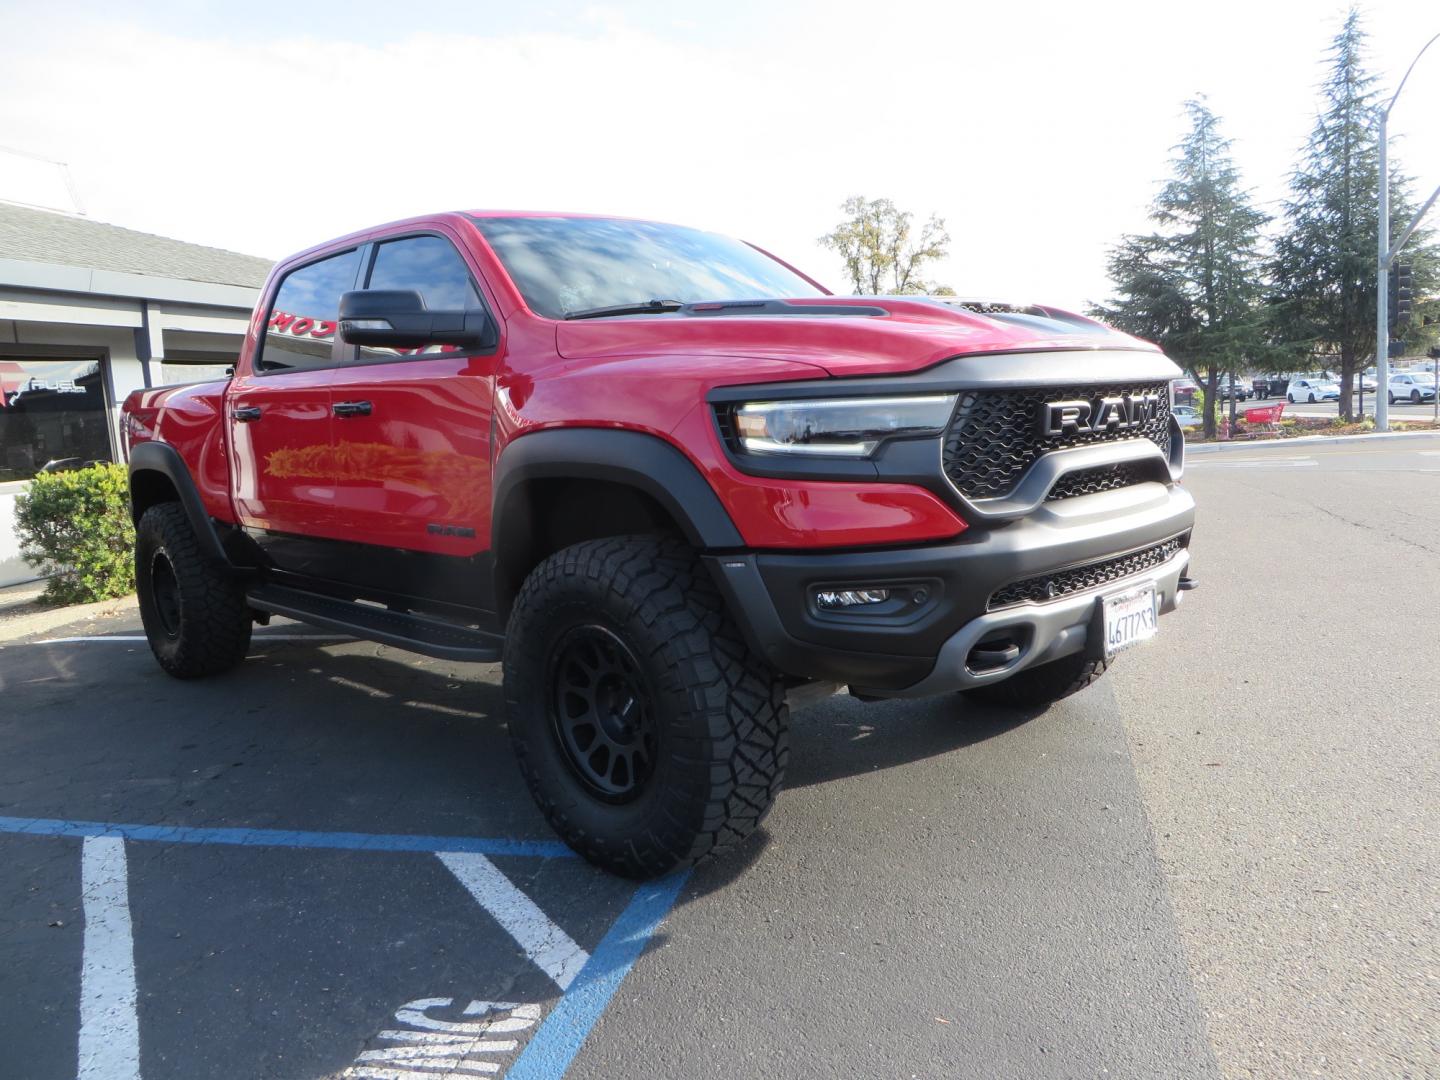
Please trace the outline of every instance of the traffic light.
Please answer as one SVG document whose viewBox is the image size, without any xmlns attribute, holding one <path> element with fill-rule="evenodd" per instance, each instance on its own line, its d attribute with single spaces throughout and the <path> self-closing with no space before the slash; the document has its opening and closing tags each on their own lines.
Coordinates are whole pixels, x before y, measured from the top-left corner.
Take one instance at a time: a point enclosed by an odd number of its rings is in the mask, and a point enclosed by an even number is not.
<svg viewBox="0 0 1440 1080">
<path fill-rule="evenodd" d="M 1392 330 L 1402 328 L 1410 323 L 1413 300 L 1413 269 L 1411 263 L 1397 260 L 1390 266 L 1388 298 L 1389 323 Z"/>
</svg>

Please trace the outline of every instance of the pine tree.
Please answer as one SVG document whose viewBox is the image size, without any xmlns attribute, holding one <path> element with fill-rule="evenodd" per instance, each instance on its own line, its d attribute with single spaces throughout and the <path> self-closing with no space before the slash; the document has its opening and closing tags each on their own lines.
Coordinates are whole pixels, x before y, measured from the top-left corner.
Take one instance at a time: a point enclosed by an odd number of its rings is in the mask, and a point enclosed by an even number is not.
<svg viewBox="0 0 1440 1080">
<path fill-rule="evenodd" d="M 1277 243 L 1270 274 L 1275 284 L 1270 319 L 1272 336 L 1296 368 L 1325 368 L 1339 373 L 1341 390 L 1339 413 L 1352 420 L 1354 376 L 1375 359 L 1379 168 L 1376 78 L 1363 65 L 1365 35 L 1358 12 L 1351 8 L 1328 53 L 1329 72 L 1321 87 L 1322 109 L 1291 182 L 1291 197 L 1285 204 L 1283 232 Z M 1423 289 L 1434 282 L 1436 261 L 1426 230 L 1418 230 L 1406 248 L 1406 258 L 1415 262 L 1417 286 Z M 1415 211 L 1405 178 L 1392 169 L 1390 237 L 1396 239 Z"/>
<path fill-rule="evenodd" d="M 1268 219 L 1252 206 L 1230 154 L 1230 141 L 1220 135 L 1218 119 L 1201 99 L 1184 103 L 1192 127 L 1175 150 L 1171 175 L 1153 203 L 1149 217 L 1159 227 L 1153 234 L 1125 236 L 1110 253 L 1108 270 L 1117 296 L 1110 304 L 1093 307 L 1092 314 L 1128 332 L 1155 342 L 1205 386 L 1204 434 L 1213 437 L 1216 425 L 1214 408 L 1222 374 L 1239 371 L 1264 350 L 1258 304 L 1260 297 L 1260 231 Z"/>
</svg>

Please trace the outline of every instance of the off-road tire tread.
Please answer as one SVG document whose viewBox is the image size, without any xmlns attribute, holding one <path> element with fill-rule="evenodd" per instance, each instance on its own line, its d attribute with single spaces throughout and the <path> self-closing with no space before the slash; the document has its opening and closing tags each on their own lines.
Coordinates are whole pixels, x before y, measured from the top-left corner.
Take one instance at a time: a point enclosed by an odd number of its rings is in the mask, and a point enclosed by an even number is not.
<svg viewBox="0 0 1440 1080">
<path fill-rule="evenodd" d="M 1001 681 L 976 687 L 963 692 L 970 699 L 992 705 L 1016 708 L 1036 708 L 1056 702 L 1090 686 L 1104 675 L 1109 665 L 1104 659 L 1093 659 L 1082 652 L 1028 669 Z"/>
<path fill-rule="evenodd" d="M 180 591 L 181 632 L 173 650 L 156 643 L 161 634 L 158 625 L 152 631 L 143 594 L 141 598 L 142 617 L 156 659 L 167 673 L 181 679 L 203 678 L 229 670 L 243 660 L 249 648 L 253 623 L 241 584 L 205 556 L 184 509 L 176 502 L 165 502 L 147 508 L 137 527 L 136 560 L 137 588 L 143 590 L 148 582 L 148 568 L 140 565 L 157 544 L 166 551 Z"/>
<path fill-rule="evenodd" d="M 783 681 L 773 669 L 747 647 L 708 574 L 691 548 L 678 539 L 649 536 L 622 536 L 578 543 L 549 557 L 532 571 L 516 599 L 507 636 L 504 683 L 511 741 L 524 779 L 551 826 L 572 848 L 597 865 L 626 877 L 650 877 L 712 858 L 748 837 L 768 814 L 781 787 L 788 758 L 788 720 Z M 571 817 L 544 786 L 520 731 L 521 724 L 546 722 L 545 687 L 533 686 L 520 661 L 539 644 L 543 620 L 561 596 L 572 596 L 577 581 L 590 590 L 604 590 L 609 612 L 636 619 L 646 628 L 648 641 L 628 641 L 639 655 L 645 653 L 688 695 L 695 738 L 682 739 L 687 762 L 699 755 L 708 761 L 709 784 L 661 793 L 663 812 L 647 823 L 644 837 L 619 846 L 589 831 Z"/>
</svg>

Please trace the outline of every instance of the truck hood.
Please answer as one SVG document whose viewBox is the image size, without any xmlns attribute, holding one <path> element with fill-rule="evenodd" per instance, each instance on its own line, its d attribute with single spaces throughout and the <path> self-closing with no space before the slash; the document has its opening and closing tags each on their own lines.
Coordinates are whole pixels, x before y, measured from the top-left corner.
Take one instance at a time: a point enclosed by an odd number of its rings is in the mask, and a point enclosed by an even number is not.
<svg viewBox="0 0 1440 1080">
<path fill-rule="evenodd" d="M 962 354 L 1052 350 L 1139 350 L 1156 353 L 1158 348 L 1084 317 L 1054 308 L 987 301 L 912 297 L 829 297 L 804 300 L 691 304 L 677 312 L 558 322 L 555 347 L 563 357 L 586 358 L 706 353 L 796 361 L 819 367 L 836 377 L 912 372 Z"/>
</svg>

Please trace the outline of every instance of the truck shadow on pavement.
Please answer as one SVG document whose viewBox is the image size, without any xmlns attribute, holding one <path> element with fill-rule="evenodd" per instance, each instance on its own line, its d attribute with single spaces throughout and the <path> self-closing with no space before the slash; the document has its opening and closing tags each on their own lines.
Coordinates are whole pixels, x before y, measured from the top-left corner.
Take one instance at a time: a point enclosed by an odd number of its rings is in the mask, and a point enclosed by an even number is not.
<svg viewBox="0 0 1440 1080">
<path fill-rule="evenodd" d="M 973 704 L 953 694 L 929 699 L 861 702 L 840 694 L 800 711 L 792 718 L 790 758 L 785 787 L 798 788 L 905 765 L 963 749 L 1014 730 L 1046 712 L 1044 708 L 1026 710 L 1002 709 Z"/>
<path fill-rule="evenodd" d="M 62 651 L 75 646 L 45 646 L 31 654 L 30 668 L 10 683 L 11 702 L 31 718 L 10 748 L 11 766 L 0 771 L 12 797 L 3 801 L 39 816 L 144 822 L 183 820 L 187 823 L 546 838 L 551 835 L 517 772 L 505 734 L 503 697 L 496 665 L 466 665 L 412 657 L 366 643 L 319 648 L 301 643 L 264 643 L 259 637 L 248 661 L 235 671 L 211 680 L 179 683 L 159 672 L 143 646 L 102 656 L 94 665 Z M 863 703 L 840 694 L 797 711 L 793 718 L 787 788 L 802 788 L 938 757 L 1005 734 L 1045 711 L 996 710 L 965 702 L 954 695 L 928 700 Z"/>
</svg>

